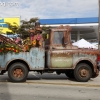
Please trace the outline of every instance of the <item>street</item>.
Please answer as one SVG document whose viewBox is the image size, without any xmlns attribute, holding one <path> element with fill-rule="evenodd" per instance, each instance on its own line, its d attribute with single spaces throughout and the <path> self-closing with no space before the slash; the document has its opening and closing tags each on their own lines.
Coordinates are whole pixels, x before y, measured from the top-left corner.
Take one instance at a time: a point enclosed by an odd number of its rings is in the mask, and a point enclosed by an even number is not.
<svg viewBox="0 0 100 100">
<path fill-rule="evenodd" d="M 64 74 L 58 75 L 54 74 L 56 73 L 50 74 L 47 73 L 43 74 L 43 75 L 31 72 L 28 76 L 27 81 L 24 83 L 13 83 L 9 82 L 9 78 L 8 78 L 7 74 L 0 76 L 0 100 L 47 100 L 45 99 L 52 100 L 85 100 L 100 100 L 100 76 L 94 79 L 92 79 L 88 82 L 84 83 L 77 82 L 74 80 L 68 79 Z"/>
</svg>

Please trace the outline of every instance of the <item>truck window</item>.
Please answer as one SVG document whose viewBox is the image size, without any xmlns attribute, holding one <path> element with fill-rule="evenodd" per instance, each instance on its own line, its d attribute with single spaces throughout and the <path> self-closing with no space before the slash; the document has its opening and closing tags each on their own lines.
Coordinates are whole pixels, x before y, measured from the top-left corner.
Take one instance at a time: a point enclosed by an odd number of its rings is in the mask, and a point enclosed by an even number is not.
<svg viewBox="0 0 100 100">
<path fill-rule="evenodd" d="M 61 31 L 55 31 L 54 34 L 54 38 L 53 43 L 56 44 L 63 44 L 64 33 Z"/>
</svg>

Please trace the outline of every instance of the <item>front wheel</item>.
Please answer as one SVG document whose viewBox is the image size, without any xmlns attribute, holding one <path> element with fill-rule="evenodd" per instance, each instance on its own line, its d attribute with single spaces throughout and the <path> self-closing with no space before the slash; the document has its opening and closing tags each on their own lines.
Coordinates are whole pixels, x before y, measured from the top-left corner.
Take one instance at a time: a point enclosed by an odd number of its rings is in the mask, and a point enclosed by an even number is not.
<svg viewBox="0 0 100 100">
<path fill-rule="evenodd" d="M 74 75 L 77 81 L 82 82 L 86 82 L 91 78 L 92 74 L 92 70 L 90 66 L 84 63 L 81 63 L 77 65 L 74 71 Z"/>
<path fill-rule="evenodd" d="M 22 63 L 18 63 L 20 62 L 16 63 L 15 63 L 10 66 L 8 70 L 8 75 L 9 77 L 12 82 L 25 82 L 27 78 L 28 73 L 28 69 L 27 69 L 26 65 L 25 65 Z"/>
</svg>

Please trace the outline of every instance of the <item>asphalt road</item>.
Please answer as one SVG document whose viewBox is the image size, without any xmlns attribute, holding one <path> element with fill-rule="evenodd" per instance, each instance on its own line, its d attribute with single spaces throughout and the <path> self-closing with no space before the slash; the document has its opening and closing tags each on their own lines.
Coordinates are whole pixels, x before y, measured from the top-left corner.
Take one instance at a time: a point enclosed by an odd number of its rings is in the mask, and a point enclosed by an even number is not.
<svg viewBox="0 0 100 100">
<path fill-rule="evenodd" d="M 28 76 L 27 81 L 24 83 L 11 83 L 8 78 L 7 73 L 2 76 L 0 76 L 0 100 L 47 100 L 45 99 L 52 100 L 100 100 L 100 76 L 97 77 L 97 78 L 89 80 L 89 82 L 83 83 L 78 82 L 72 79 L 68 79 L 64 74 L 58 75 L 54 74 L 56 73 L 50 74 L 47 73 L 43 74 L 43 75 L 31 72 Z"/>
<path fill-rule="evenodd" d="M 6 83 L 0 83 L 0 100 L 100 100 L 100 87 L 98 88 L 99 87 L 94 87 L 78 86 L 70 86 L 49 84 L 42 84 L 26 83 L 8 83 L 4 82 Z"/>
</svg>

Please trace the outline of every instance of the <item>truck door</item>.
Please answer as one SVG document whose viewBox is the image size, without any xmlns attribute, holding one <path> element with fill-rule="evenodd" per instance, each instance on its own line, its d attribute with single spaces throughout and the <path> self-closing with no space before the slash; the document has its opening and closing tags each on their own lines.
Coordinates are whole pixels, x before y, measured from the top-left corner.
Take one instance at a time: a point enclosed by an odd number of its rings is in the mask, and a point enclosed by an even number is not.
<svg viewBox="0 0 100 100">
<path fill-rule="evenodd" d="M 50 51 L 50 65 L 51 63 L 50 67 L 53 68 L 60 68 L 58 69 L 63 68 L 71 68 L 72 66 L 72 60 L 73 54 L 72 54 L 70 49 L 66 49 L 66 47 L 64 43 L 64 42 L 68 42 L 66 40 L 66 36 L 65 38 L 66 34 L 65 36 L 66 32 L 64 29 L 64 31 L 58 30 L 54 31 L 52 31 L 51 40 L 50 39 L 51 44 L 51 48 L 52 47 Z"/>
</svg>

